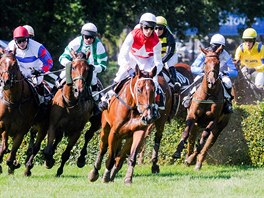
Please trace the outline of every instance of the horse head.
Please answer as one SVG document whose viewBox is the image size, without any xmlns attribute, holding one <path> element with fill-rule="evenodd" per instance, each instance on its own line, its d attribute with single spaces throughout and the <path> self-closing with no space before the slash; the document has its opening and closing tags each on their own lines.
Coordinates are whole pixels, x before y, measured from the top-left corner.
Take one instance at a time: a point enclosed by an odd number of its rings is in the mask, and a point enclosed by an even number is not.
<svg viewBox="0 0 264 198">
<path fill-rule="evenodd" d="M 66 68 L 66 81 L 68 85 L 72 85 L 75 97 L 78 97 L 79 95 L 84 93 L 85 88 L 90 86 L 92 78 L 93 70 L 94 66 L 90 64 L 89 65 L 87 61 L 89 57 L 90 53 L 88 50 L 88 53 L 86 55 L 82 53 L 76 53 L 73 51 L 71 52 L 73 59 L 71 63 L 72 64 L 67 65 Z"/>
<path fill-rule="evenodd" d="M 204 71 L 208 86 L 209 89 L 213 89 L 214 88 L 217 81 L 219 77 L 220 65 L 220 63 L 219 56 L 223 48 L 222 44 L 216 51 L 212 51 L 207 49 L 201 48 L 201 51 L 206 55 L 205 62 L 205 66 Z"/>
<path fill-rule="evenodd" d="M 4 89 L 10 89 L 16 81 L 17 79 L 18 81 L 18 76 L 20 73 L 20 77 L 21 75 L 17 62 L 15 55 L 16 52 L 14 51 L 8 51 L 10 52 L 5 52 L 2 56 L 0 60 L 0 82 Z"/>
<path fill-rule="evenodd" d="M 151 72 L 144 72 L 140 70 L 138 66 L 136 66 L 135 71 L 136 71 L 136 75 L 135 76 L 132 80 L 130 86 L 131 92 L 138 111 L 144 124 L 149 124 L 154 121 L 153 118 L 153 110 L 155 103 L 155 85 L 153 79 L 157 72 L 157 68 L 155 67 L 153 68 Z"/>
</svg>

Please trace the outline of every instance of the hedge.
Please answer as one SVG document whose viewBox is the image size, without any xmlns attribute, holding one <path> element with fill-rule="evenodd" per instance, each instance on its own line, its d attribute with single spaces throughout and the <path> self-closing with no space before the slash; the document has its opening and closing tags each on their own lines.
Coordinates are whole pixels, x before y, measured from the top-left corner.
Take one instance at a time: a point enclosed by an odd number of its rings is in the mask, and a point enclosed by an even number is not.
<svg viewBox="0 0 264 198">
<path fill-rule="evenodd" d="M 214 146 L 210 150 L 207 157 L 207 163 L 212 164 L 250 165 L 255 166 L 263 166 L 264 164 L 264 103 L 259 103 L 256 105 L 248 105 L 234 106 L 234 112 L 227 127 L 223 130 Z M 171 123 L 166 124 L 160 148 L 159 159 L 159 164 L 163 164 L 176 163 L 172 159 L 171 156 L 174 152 L 177 144 L 181 136 L 185 124 L 183 119 L 174 118 Z M 97 132 L 88 145 L 87 164 L 92 164 L 94 163 L 99 146 L 99 132 Z M 73 148 L 68 164 L 76 164 L 79 153 L 84 142 L 84 132 L 90 127 L 88 122 L 78 143 Z M 150 163 L 151 159 L 152 146 L 154 138 L 155 131 L 153 131 L 147 141 L 144 159 L 145 163 Z M 18 160 L 23 164 L 25 160 L 25 154 L 29 140 L 29 133 L 25 138 L 18 152 Z M 63 138 L 62 142 L 59 145 L 54 156 L 57 164 L 60 162 L 61 153 L 66 149 L 67 139 Z M 35 164 L 44 164 L 43 155 L 43 150 L 47 142 L 46 138 L 42 144 L 41 150 L 35 159 Z M 185 157 L 182 157 L 177 163 L 181 163 Z M 9 145 L 11 149 L 11 141 Z M 6 161 L 7 155 L 4 158 Z"/>
</svg>

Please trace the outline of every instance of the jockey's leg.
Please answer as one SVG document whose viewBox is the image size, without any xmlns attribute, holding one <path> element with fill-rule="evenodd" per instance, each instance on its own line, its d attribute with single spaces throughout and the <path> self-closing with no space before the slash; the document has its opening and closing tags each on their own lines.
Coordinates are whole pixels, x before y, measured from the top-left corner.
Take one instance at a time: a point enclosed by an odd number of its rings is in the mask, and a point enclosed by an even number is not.
<svg viewBox="0 0 264 198">
<path fill-rule="evenodd" d="M 175 93 L 179 92 L 179 91 L 181 87 L 181 85 L 177 77 L 177 72 L 175 67 L 174 66 L 170 66 L 172 67 L 169 67 L 169 71 L 171 75 L 171 79 L 172 83 L 174 86 L 173 88 L 174 92 L 177 92 Z"/>
<path fill-rule="evenodd" d="M 119 70 L 116 75 L 115 79 L 113 80 L 111 89 L 106 93 L 105 94 L 101 99 L 101 100 L 98 105 L 99 109 L 102 111 L 108 109 L 109 104 L 110 100 L 112 97 L 112 96 L 116 94 L 114 89 L 115 85 L 125 79 L 128 75 L 127 70 L 125 68 L 121 68 L 120 66 Z"/>
<path fill-rule="evenodd" d="M 198 82 L 196 83 L 195 84 L 188 94 L 188 95 L 183 98 L 182 105 L 186 108 L 188 108 L 190 106 L 193 94 L 194 94 L 197 88 L 200 83 L 199 81 L 201 81 L 203 76 L 204 75 L 197 75 L 194 80 L 194 82 Z"/>
<path fill-rule="evenodd" d="M 222 79 L 224 92 L 225 104 L 224 102 L 223 112 L 226 113 L 233 113 L 232 103 L 232 99 L 234 98 L 231 93 L 232 87 L 232 83 L 229 77 L 227 76 L 223 76 Z"/>
</svg>

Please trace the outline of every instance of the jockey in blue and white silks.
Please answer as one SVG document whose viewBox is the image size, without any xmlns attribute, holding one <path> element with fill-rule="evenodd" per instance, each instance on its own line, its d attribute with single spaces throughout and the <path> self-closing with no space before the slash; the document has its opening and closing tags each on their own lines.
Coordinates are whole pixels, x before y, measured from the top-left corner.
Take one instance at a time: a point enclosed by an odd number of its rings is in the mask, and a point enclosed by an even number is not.
<svg viewBox="0 0 264 198">
<path fill-rule="evenodd" d="M 53 61 L 51 56 L 47 49 L 40 43 L 34 40 L 28 38 L 29 36 L 27 31 L 24 27 L 20 26 L 14 30 L 14 39 L 10 42 L 9 43 L 6 49 L 6 50 L 10 51 L 14 51 L 15 47 L 16 49 L 16 54 L 15 54 L 20 70 L 21 71 L 23 76 L 27 78 L 31 78 L 32 76 L 32 72 L 37 71 L 41 72 L 39 73 L 44 73 L 50 70 L 53 66 Z M 33 81 L 34 84 L 39 85 L 43 80 L 43 76 L 38 76 L 36 81 Z"/>
</svg>

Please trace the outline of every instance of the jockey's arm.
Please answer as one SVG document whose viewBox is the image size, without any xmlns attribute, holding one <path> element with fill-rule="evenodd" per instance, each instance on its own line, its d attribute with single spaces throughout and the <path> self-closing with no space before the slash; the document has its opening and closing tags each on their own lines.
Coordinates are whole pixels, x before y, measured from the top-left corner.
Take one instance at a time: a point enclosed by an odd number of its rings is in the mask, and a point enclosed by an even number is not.
<svg viewBox="0 0 264 198">
<path fill-rule="evenodd" d="M 130 61 L 130 58 L 129 53 L 132 47 L 132 45 L 134 41 L 131 31 L 126 38 L 124 42 L 121 47 L 120 52 L 118 56 L 118 65 L 120 65 L 120 67 L 127 67 L 126 70 L 129 70 L 130 64 L 129 65 Z"/>
<path fill-rule="evenodd" d="M 94 59 L 94 68 L 95 66 L 94 71 L 96 73 L 100 73 L 106 70 L 107 68 L 107 63 L 108 57 L 104 47 L 102 43 L 100 42 L 98 42 L 97 45 L 96 57 Z"/>
<path fill-rule="evenodd" d="M 168 45 L 166 50 L 166 54 L 163 56 L 162 61 L 164 63 L 165 63 L 174 55 L 175 49 L 175 40 L 171 34 L 169 37 L 168 35 Z"/>
<path fill-rule="evenodd" d="M 154 63 L 157 68 L 157 74 L 158 74 L 162 71 L 163 67 L 163 64 L 161 54 L 161 47 L 162 49 L 161 44 L 159 41 L 158 44 L 153 48 L 154 58 Z"/>
<path fill-rule="evenodd" d="M 238 75 L 238 71 L 234 63 L 233 62 L 232 58 L 230 57 L 232 56 L 230 56 L 225 65 L 227 66 L 227 70 L 223 72 L 225 73 L 225 75 L 229 76 L 231 78 L 236 78 Z"/>
<path fill-rule="evenodd" d="M 191 66 L 191 70 L 194 75 L 198 75 L 202 73 L 203 73 L 203 69 L 205 60 L 205 56 L 204 53 L 200 53 Z"/>
<path fill-rule="evenodd" d="M 39 59 L 43 63 L 42 70 L 44 73 L 49 71 L 53 66 L 53 61 L 51 56 L 47 49 L 42 45 L 41 45 L 38 51 L 38 55 Z"/>
</svg>

